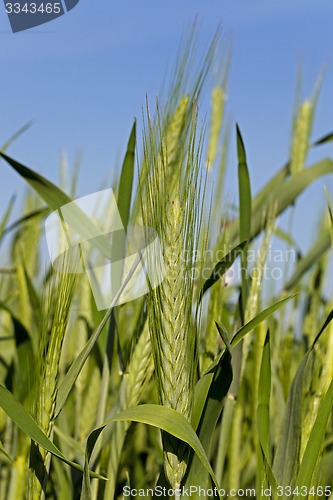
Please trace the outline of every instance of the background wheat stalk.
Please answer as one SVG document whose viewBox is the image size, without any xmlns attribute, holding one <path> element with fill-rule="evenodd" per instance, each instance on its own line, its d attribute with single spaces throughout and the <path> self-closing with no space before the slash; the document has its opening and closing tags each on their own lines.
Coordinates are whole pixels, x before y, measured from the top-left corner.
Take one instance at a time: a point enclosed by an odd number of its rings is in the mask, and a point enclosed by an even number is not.
<svg viewBox="0 0 333 500">
<path fill-rule="evenodd" d="M 126 370 L 123 376 L 119 392 L 119 406 L 122 410 L 133 407 L 139 403 L 143 394 L 144 390 L 152 375 L 154 366 L 153 366 L 151 342 L 148 327 L 146 324 L 134 348 L 129 365 Z M 110 479 L 107 484 L 105 490 L 105 496 L 108 498 L 113 498 L 116 486 L 119 463 L 127 431 L 130 424 L 129 422 L 118 422 L 113 425 L 110 443 L 110 455 L 108 463 L 108 471 L 107 475 Z"/>
<path fill-rule="evenodd" d="M 37 363 L 35 393 L 33 413 L 38 424 L 48 437 L 53 437 L 54 414 L 56 403 L 58 378 L 60 359 L 63 341 L 68 324 L 74 289 L 75 275 L 64 272 L 54 277 L 48 299 L 46 299 L 46 310 L 41 322 L 40 353 Z M 50 462 L 50 455 L 44 450 L 33 444 L 31 448 L 30 461 L 29 488 L 29 499 L 35 500 L 44 498 Z"/>
</svg>

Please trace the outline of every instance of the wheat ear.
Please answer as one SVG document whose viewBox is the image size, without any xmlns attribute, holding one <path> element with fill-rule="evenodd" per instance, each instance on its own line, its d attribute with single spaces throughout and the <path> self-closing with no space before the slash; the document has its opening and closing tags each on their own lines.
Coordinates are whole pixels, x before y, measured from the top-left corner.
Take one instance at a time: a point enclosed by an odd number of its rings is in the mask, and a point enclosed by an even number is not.
<svg viewBox="0 0 333 500">
<path fill-rule="evenodd" d="M 48 309 L 42 322 L 39 363 L 37 367 L 35 407 L 33 409 L 33 413 L 38 424 L 49 438 L 53 436 L 54 414 L 56 403 L 59 366 L 62 346 L 69 319 L 70 308 L 72 300 L 75 276 L 65 273 L 61 273 L 55 286 L 49 293 Z M 32 444 L 30 458 L 29 491 L 28 500 L 39 500 L 43 498 L 45 490 L 50 462 L 50 455 L 33 443 Z M 52 301 L 55 295 L 55 303 Z"/>
<path fill-rule="evenodd" d="M 148 188 L 148 203 L 143 208 L 146 225 L 154 227 L 160 236 L 166 273 L 165 278 L 161 285 L 150 293 L 148 311 L 155 367 L 160 403 L 181 413 L 189 421 L 191 417 L 193 390 L 193 376 L 196 357 L 195 351 L 196 343 L 196 328 L 192 321 L 193 281 L 191 257 L 196 247 L 197 227 L 199 216 L 198 166 L 200 154 L 196 148 L 195 129 L 195 119 L 192 114 L 193 104 L 187 98 L 183 98 L 166 128 L 160 131 L 160 145 L 149 144 L 145 151 L 150 151 L 145 160 L 154 162 Z M 165 455 L 165 474 L 173 489 L 178 489 L 186 472 L 187 450 L 184 444 L 165 432 L 162 437 Z M 177 155 L 174 154 L 175 141 L 177 145 Z M 178 119 L 182 111 L 182 120 Z M 168 151 L 172 152 L 169 159 Z"/>
</svg>

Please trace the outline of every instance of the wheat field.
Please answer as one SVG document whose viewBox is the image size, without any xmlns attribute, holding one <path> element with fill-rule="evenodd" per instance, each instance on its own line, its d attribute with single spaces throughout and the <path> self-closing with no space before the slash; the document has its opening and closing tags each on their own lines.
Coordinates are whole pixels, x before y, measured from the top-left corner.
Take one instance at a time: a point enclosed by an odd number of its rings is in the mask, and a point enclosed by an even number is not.
<svg viewBox="0 0 333 500">
<path fill-rule="evenodd" d="M 104 307 L 98 307 L 90 278 L 98 279 L 89 265 L 93 252 L 99 252 L 96 265 L 101 266 L 103 252 L 113 260 L 115 247 L 126 254 L 128 231 L 110 241 L 105 238 L 94 238 L 81 271 L 64 257 L 56 267 L 45 251 L 45 219 L 77 198 L 75 177 L 69 188 L 57 186 L 14 159 L 11 152 L 24 128 L 0 149 L 1 169 L 8 168 L 28 186 L 20 218 L 12 221 L 12 201 L 0 220 L 0 244 L 10 246 L 10 261 L 0 272 L 0 499 L 107 500 L 129 498 L 269 498 L 333 498 L 333 351 L 332 300 L 326 285 L 333 234 L 333 217 L 329 192 L 322 190 L 325 209 L 312 246 L 305 254 L 296 246 L 293 234 L 278 227 L 280 214 L 297 211 L 297 198 L 316 180 L 333 173 L 333 160 L 329 158 L 308 165 L 308 152 L 333 139 L 331 133 L 319 138 L 312 138 L 313 120 L 319 94 L 319 84 L 309 98 L 299 100 L 294 112 L 289 157 L 280 169 L 273 164 L 271 180 L 259 190 L 251 182 L 251 167 L 247 160 L 246 130 L 231 124 L 227 108 L 229 53 L 218 54 L 222 63 L 217 79 L 212 69 L 217 51 L 221 51 L 217 34 L 201 60 L 195 56 L 191 36 L 182 51 L 168 89 L 158 101 L 147 98 L 141 122 L 133 122 L 121 171 L 113 191 L 123 226 L 152 229 L 160 241 L 158 261 L 149 260 L 152 267 L 164 264 L 163 278 L 158 284 L 147 278 L 147 291 L 131 300 L 118 300 L 137 271 L 121 269 L 118 295 Z M 234 206 L 228 200 L 225 185 L 226 168 L 233 168 L 238 181 L 238 198 Z M 75 224 L 87 241 L 96 224 L 77 210 Z M 237 165 L 229 165 L 229 148 L 237 150 Z M 202 109 L 203 93 L 210 93 L 210 109 Z M 108 217 L 109 198 L 103 208 L 104 220 Z M 79 243 L 77 255 L 81 259 L 84 245 Z M 58 238 L 59 254 L 65 244 Z"/>
</svg>

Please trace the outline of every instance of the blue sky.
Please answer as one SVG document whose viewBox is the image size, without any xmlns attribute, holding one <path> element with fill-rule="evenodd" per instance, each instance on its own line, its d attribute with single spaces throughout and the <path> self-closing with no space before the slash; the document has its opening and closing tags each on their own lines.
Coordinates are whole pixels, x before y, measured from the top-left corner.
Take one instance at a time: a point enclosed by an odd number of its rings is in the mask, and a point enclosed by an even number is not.
<svg viewBox="0 0 333 500">
<path fill-rule="evenodd" d="M 333 37 L 332 29 L 333 5 L 331 1 L 299 0 L 290 1 L 236 0 L 189 0 L 162 2 L 147 0 L 142 1 L 80 0 L 79 4 L 69 13 L 46 25 L 24 32 L 12 34 L 3 4 L 0 5 L 0 58 L 1 62 L 0 97 L 0 144 L 26 122 L 34 120 L 33 126 L 10 149 L 10 155 L 56 182 L 59 178 L 59 160 L 62 152 L 66 152 L 71 165 L 79 151 L 83 156 L 78 195 L 85 195 L 97 190 L 119 168 L 134 116 L 140 120 L 146 93 L 152 100 L 159 93 L 167 68 L 173 65 L 181 36 L 197 15 L 200 47 L 206 48 L 220 22 L 222 27 L 222 48 L 231 43 L 233 48 L 227 108 L 233 123 L 239 122 L 247 149 L 253 192 L 257 190 L 287 159 L 298 63 L 302 60 L 304 98 L 311 95 L 317 76 L 325 65 L 329 65 L 320 96 L 313 134 L 314 138 L 333 130 L 333 75 L 332 71 Z M 297 207 L 298 239 L 308 246 L 314 233 L 319 208 L 324 206 L 323 183 L 322 179 L 302 197 Z M 0 168 L 0 215 L 14 192 L 22 195 L 24 182 L 1 161 Z M 234 146 L 232 141 L 227 188 L 231 199 L 236 199 L 237 185 Z M 325 146 L 309 156 L 312 161 L 333 154 L 333 146 Z M 303 234 L 305 219 L 307 237 Z M 324 180 L 332 188 L 332 180 Z"/>
</svg>

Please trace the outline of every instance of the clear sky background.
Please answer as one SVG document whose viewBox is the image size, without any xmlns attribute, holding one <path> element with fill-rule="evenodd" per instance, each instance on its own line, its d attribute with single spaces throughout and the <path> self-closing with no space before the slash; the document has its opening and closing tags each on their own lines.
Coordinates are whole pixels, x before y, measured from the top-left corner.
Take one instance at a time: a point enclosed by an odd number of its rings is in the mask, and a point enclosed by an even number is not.
<svg viewBox="0 0 333 500">
<path fill-rule="evenodd" d="M 11 148 L 8 154 L 57 183 L 59 178 L 59 160 L 62 152 L 66 152 L 72 165 L 78 152 L 83 153 L 78 195 L 86 195 L 98 189 L 120 166 L 134 116 L 140 120 L 146 93 L 152 99 L 158 95 L 168 66 L 173 67 L 181 36 L 197 15 L 200 46 L 206 48 L 220 22 L 222 27 L 222 47 L 231 43 L 233 48 L 227 108 L 233 122 L 239 122 L 246 145 L 253 192 L 257 191 L 287 159 L 298 66 L 301 60 L 304 74 L 303 97 L 311 96 L 318 75 L 324 66 L 328 66 L 320 97 L 313 133 L 313 139 L 333 130 L 333 29 L 333 4 L 331 0 L 200 0 L 139 1 L 119 0 L 82 0 L 72 11 L 52 22 L 29 31 L 12 34 L 3 3 L 0 4 L 0 144 L 27 122 L 34 119 L 34 125 Z M 311 242 L 320 210 L 325 204 L 322 179 L 303 196 L 297 206 L 297 239 L 307 247 Z M 0 167 L 0 215 L 14 192 L 22 197 L 24 182 L 2 161 Z M 233 136 L 227 184 L 229 198 L 236 200 L 237 189 L 235 145 Z M 320 148 L 308 157 L 310 161 L 333 155 L 333 144 Z M 328 186 L 333 187 L 332 179 L 324 179 Z"/>
</svg>

